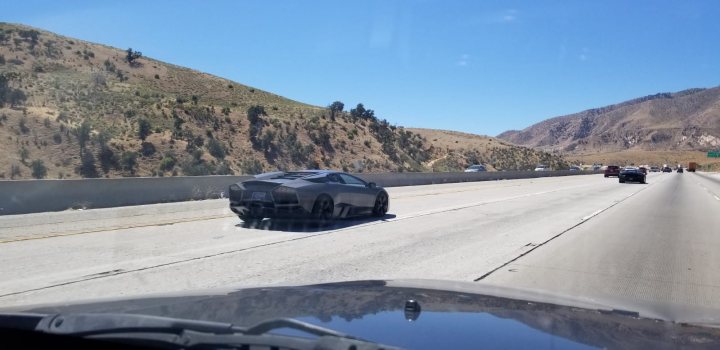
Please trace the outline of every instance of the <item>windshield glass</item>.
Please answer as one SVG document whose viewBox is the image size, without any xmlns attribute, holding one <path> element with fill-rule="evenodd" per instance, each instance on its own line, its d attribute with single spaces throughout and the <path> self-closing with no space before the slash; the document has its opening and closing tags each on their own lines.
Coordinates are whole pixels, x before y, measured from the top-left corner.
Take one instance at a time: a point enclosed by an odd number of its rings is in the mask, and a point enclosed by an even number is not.
<svg viewBox="0 0 720 350">
<path fill-rule="evenodd" d="M 42 304 L 69 305 L 86 301 L 143 298 L 217 290 L 366 281 L 418 281 L 417 288 L 459 288 L 456 283 L 538 294 L 560 303 L 570 299 L 671 322 L 716 324 L 720 319 L 699 317 L 720 309 L 720 78 L 720 3 L 709 0 L 666 2 L 359 1 L 102 1 L 30 0 L 3 2 L 0 23 L 0 309 Z M 329 314 L 304 313 L 318 324 L 344 313 L 333 308 Z M 350 306 L 372 299 L 358 291 Z M 280 311 L 270 310 L 265 318 L 284 317 Z"/>
</svg>

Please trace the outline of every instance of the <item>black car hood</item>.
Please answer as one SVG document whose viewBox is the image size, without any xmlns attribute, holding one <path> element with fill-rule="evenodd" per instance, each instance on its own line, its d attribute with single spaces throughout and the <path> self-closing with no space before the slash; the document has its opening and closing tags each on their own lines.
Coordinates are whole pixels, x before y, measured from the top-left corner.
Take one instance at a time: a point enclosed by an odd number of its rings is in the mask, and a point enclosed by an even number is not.
<svg viewBox="0 0 720 350">
<path fill-rule="evenodd" d="M 381 343 L 413 349 L 464 348 L 650 348 L 655 349 L 685 347 L 720 348 L 720 329 L 683 324 L 639 317 L 636 312 L 616 310 L 588 301 L 550 297 L 535 293 L 487 286 L 446 281 L 358 281 L 305 286 L 254 288 L 225 291 L 213 291 L 171 296 L 167 295 L 121 300 L 107 300 L 64 305 L 31 306 L 17 308 L 13 311 L 53 314 L 58 313 L 128 313 L 233 323 L 244 327 L 270 318 L 287 317 L 298 319 Z"/>
</svg>

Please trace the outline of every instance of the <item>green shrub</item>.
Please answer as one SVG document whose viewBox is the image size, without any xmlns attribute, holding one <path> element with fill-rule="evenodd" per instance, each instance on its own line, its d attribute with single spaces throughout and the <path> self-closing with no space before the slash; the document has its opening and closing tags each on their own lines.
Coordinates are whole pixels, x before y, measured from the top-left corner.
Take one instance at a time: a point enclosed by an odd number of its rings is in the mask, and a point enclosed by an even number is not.
<svg viewBox="0 0 720 350">
<path fill-rule="evenodd" d="M 331 142 L 331 137 L 329 133 L 326 129 L 321 129 L 317 132 L 314 132 L 309 135 L 311 139 L 314 143 L 322 148 L 328 152 L 335 152 Z"/>
<path fill-rule="evenodd" d="M 23 146 L 19 151 L 19 155 L 23 164 L 25 164 L 26 159 L 29 157 L 30 153 L 28 149 Z"/>
<path fill-rule="evenodd" d="M 9 100 L 11 107 L 15 107 L 22 104 L 26 101 L 27 97 L 25 93 L 22 90 L 18 89 L 14 89 L 10 92 L 9 96 Z"/>
<path fill-rule="evenodd" d="M 132 66 L 136 61 L 138 58 L 142 57 L 142 53 L 139 51 L 135 51 L 131 48 L 126 49 L 126 56 L 125 58 L 128 63 Z"/>
<path fill-rule="evenodd" d="M 107 58 L 104 62 L 105 70 L 109 72 L 114 73 L 116 72 L 116 67 L 114 63 L 113 63 L 108 59 Z"/>
<path fill-rule="evenodd" d="M 147 142 L 142 142 L 141 147 L 141 154 L 144 156 L 151 156 L 156 153 L 156 148 L 153 143 Z"/>
<path fill-rule="evenodd" d="M 247 119 L 251 122 L 249 123 L 254 124 L 258 122 L 261 116 L 266 115 L 267 115 L 263 106 L 256 105 L 248 108 L 247 113 Z"/>
<path fill-rule="evenodd" d="M 84 152 L 81 157 L 81 161 L 80 172 L 81 176 L 88 178 L 96 178 L 99 176 L 95 165 L 95 158 L 91 152 Z"/>
<path fill-rule="evenodd" d="M 19 128 L 21 132 L 21 133 L 26 134 L 31 130 L 26 126 L 27 122 L 27 119 L 24 117 L 23 116 L 20 120 L 19 124 Z"/>
<path fill-rule="evenodd" d="M 205 143 L 204 137 L 202 135 L 198 135 L 196 136 L 191 138 L 191 140 L 189 140 L 192 145 L 196 147 L 202 147 Z"/>
<path fill-rule="evenodd" d="M 183 173 L 188 176 L 201 176 L 214 174 L 213 173 L 215 169 L 212 165 L 202 161 L 198 162 L 189 161 L 182 164 L 182 169 Z"/>
<path fill-rule="evenodd" d="M 149 121 L 143 118 L 138 121 L 138 137 L 142 140 L 144 141 L 147 137 L 149 135 L 152 133 L 152 127 Z"/>
<path fill-rule="evenodd" d="M 137 165 L 137 153 L 135 152 L 129 152 L 127 151 L 122 154 L 120 161 L 120 164 L 123 169 L 132 173 L 134 173 L 135 169 Z"/>
<path fill-rule="evenodd" d="M 233 171 L 226 162 L 221 162 L 216 168 L 214 173 L 216 174 L 214 175 L 234 175 Z"/>
<path fill-rule="evenodd" d="M 174 129 L 178 131 L 182 129 L 182 124 L 186 122 L 185 121 L 179 117 L 178 118 L 177 114 L 173 113 L 173 123 Z"/>
<path fill-rule="evenodd" d="M 226 155 L 226 148 L 224 144 L 216 139 L 213 138 L 208 141 L 208 143 L 207 147 L 210 154 L 214 157 L 218 159 L 224 159 Z"/>
<path fill-rule="evenodd" d="M 202 155 L 203 155 L 203 151 L 200 149 L 196 149 L 191 152 L 191 155 L 194 161 L 197 162 L 201 161 Z"/>
<path fill-rule="evenodd" d="M 118 164 L 118 160 L 113 150 L 106 146 L 102 146 L 98 154 L 99 160 L 100 158 L 101 167 L 106 174 L 111 168 L 117 168 Z"/>
<path fill-rule="evenodd" d="M 160 169 L 164 171 L 168 171 L 172 170 L 176 163 L 177 162 L 175 158 L 171 156 L 166 156 L 161 160 L 160 165 Z"/>
<path fill-rule="evenodd" d="M 242 174 L 253 175 L 261 173 L 264 171 L 262 163 L 258 160 L 254 158 L 245 159 L 240 162 L 240 166 Z"/>
<path fill-rule="evenodd" d="M 16 165 L 17 164 L 12 164 L 11 166 L 10 175 L 11 179 L 13 179 L 22 175 L 21 169 L 20 166 Z"/>
<path fill-rule="evenodd" d="M 37 179 L 42 179 L 46 177 L 47 175 L 47 168 L 42 160 L 35 160 L 31 163 L 32 175 L 33 177 Z"/>
</svg>

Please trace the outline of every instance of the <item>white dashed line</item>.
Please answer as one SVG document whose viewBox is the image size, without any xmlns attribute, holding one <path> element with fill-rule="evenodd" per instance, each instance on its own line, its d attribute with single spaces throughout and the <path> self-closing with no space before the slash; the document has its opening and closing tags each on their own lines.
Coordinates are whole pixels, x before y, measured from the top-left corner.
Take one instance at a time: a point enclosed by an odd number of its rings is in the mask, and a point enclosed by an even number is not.
<svg viewBox="0 0 720 350">
<path fill-rule="evenodd" d="M 584 221 L 595 216 L 603 211 L 604 211 L 604 209 L 600 209 L 582 218 L 581 221 Z"/>
</svg>

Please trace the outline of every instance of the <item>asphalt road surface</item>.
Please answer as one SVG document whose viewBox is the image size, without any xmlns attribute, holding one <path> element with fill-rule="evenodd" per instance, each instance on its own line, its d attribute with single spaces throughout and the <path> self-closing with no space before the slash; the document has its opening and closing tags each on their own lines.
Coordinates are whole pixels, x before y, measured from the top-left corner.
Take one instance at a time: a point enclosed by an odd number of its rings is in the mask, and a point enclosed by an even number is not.
<svg viewBox="0 0 720 350">
<path fill-rule="evenodd" d="M 226 199 L 129 207 L 0 217 L 0 306 L 7 306 L 203 289 L 269 285 L 291 285 L 366 279 L 433 279 L 471 281 L 492 285 L 526 288 L 599 300 L 637 301 L 649 303 L 670 301 L 684 306 L 720 307 L 720 175 L 711 174 L 650 174 L 647 184 L 619 184 L 617 179 L 594 175 L 390 188 L 391 209 L 384 219 L 342 220 L 330 227 L 268 219 L 256 227 L 248 227 L 228 211 Z M 672 317 L 672 309 L 660 316 Z"/>
</svg>

